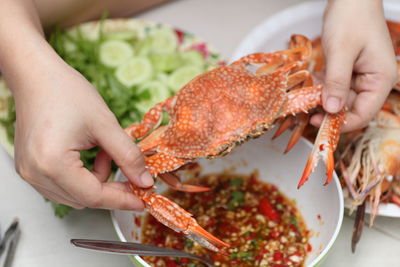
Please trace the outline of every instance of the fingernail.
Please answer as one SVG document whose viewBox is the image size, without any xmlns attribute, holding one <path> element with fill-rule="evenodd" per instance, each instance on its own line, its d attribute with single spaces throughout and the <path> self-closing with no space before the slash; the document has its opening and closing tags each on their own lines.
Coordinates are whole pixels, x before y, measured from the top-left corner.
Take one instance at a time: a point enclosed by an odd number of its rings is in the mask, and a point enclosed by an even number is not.
<svg viewBox="0 0 400 267">
<path fill-rule="evenodd" d="M 148 187 L 153 185 L 154 181 L 150 173 L 146 171 L 145 172 L 141 174 L 140 179 L 141 182 L 143 186 Z"/>
<path fill-rule="evenodd" d="M 340 107 L 340 102 L 341 102 L 339 98 L 337 97 L 329 96 L 326 102 L 326 111 L 330 112 L 331 113 L 335 113 L 339 111 Z"/>
</svg>

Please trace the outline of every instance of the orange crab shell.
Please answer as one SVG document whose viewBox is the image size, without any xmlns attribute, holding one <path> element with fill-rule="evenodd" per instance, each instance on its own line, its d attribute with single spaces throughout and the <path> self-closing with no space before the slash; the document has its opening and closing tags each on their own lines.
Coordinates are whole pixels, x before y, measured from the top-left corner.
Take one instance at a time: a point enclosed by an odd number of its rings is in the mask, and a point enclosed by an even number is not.
<svg viewBox="0 0 400 267">
<path fill-rule="evenodd" d="M 287 73 L 277 72 L 267 75 L 257 76 L 234 66 L 225 66 L 199 76 L 187 85 L 178 93 L 176 102 L 171 115 L 168 127 L 161 136 L 157 151 L 178 157 L 192 158 L 206 156 L 210 157 L 220 155 L 231 151 L 237 143 L 241 143 L 251 137 L 257 136 L 270 127 L 285 102 L 285 98 L 287 86 Z"/>
</svg>

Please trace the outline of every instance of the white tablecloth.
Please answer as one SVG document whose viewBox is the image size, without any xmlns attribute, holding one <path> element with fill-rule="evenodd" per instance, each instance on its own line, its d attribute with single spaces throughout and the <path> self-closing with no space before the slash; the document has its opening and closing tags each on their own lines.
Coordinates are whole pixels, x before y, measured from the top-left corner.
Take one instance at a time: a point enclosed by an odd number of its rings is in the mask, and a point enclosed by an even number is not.
<svg viewBox="0 0 400 267">
<path fill-rule="evenodd" d="M 117 240 L 108 211 L 96 210 L 75 211 L 65 219 L 55 217 L 49 204 L 15 173 L 13 160 L 8 156 L 4 150 L 0 149 L 0 224 L 3 232 L 15 216 L 20 218 L 22 234 L 15 258 L 14 267 L 24 267 L 83 266 L 87 267 L 118 266 L 131 266 L 128 257 L 91 252 L 73 248 L 69 243 L 70 238 L 88 238 Z M 142 19 L 157 21 L 173 25 L 193 33 L 208 41 L 221 51 L 223 56 L 228 59 L 242 38 L 256 25 L 276 12 L 302 1 L 296 0 L 251 0 L 247 1 L 235 0 L 181 0 L 161 6 L 137 16 Z M 327 260 L 323 263 L 322 267 L 345 266 L 361 267 L 392 266 L 400 266 L 400 219 L 378 218 L 374 228 L 365 228 L 361 241 L 354 256 L 350 251 L 350 239 L 352 231 L 353 219 L 346 216 L 341 232 Z"/>
</svg>

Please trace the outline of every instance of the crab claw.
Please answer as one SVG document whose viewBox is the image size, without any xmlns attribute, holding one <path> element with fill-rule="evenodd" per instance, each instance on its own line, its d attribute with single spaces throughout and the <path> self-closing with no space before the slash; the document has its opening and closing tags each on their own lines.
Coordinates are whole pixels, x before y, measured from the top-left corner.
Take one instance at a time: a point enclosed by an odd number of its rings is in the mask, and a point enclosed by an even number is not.
<svg viewBox="0 0 400 267">
<path fill-rule="evenodd" d="M 159 174 L 159 176 L 167 185 L 173 189 L 178 191 L 191 192 L 205 192 L 211 190 L 211 188 L 207 187 L 194 185 L 188 184 L 183 184 L 181 183 L 179 178 L 173 174 L 171 173 L 162 173 L 164 174 Z"/>
<path fill-rule="evenodd" d="M 326 114 L 323 121 L 319 131 L 311 153 L 306 164 L 303 174 L 299 182 L 298 187 L 299 188 L 307 181 L 309 176 L 314 170 L 318 163 L 320 156 L 322 156 L 325 162 L 326 166 L 327 173 L 327 177 L 326 181 L 324 185 L 327 185 L 331 180 L 333 175 L 334 167 L 334 159 L 333 152 L 335 151 L 339 138 L 341 126 L 345 119 L 344 115 L 344 111 L 340 111 L 339 113 L 335 114 Z"/>
<path fill-rule="evenodd" d="M 190 239 L 198 243 L 202 246 L 216 252 L 223 253 L 225 252 L 219 248 L 225 247 L 229 249 L 230 245 L 222 241 L 208 232 L 200 226 L 191 214 L 169 199 L 161 195 L 155 193 L 150 189 L 141 189 L 131 185 L 132 191 L 144 201 L 146 207 L 151 215 L 155 217 L 158 221 L 177 232 L 180 232 Z"/>
</svg>

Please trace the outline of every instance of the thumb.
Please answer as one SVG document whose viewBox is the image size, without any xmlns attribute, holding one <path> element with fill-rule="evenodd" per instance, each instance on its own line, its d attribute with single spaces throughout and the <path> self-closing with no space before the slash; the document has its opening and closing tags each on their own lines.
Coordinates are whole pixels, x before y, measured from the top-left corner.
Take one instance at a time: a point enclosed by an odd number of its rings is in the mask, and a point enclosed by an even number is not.
<svg viewBox="0 0 400 267">
<path fill-rule="evenodd" d="M 326 75 L 325 77 L 324 88 L 322 92 L 322 98 L 323 106 L 324 110 L 330 113 L 334 113 L 338 112 L 343 108 L 345 104 L 350 91 L 350 86 L 355 56 L 347 51 L 337 49 L 328 48 L 326 51 Z"/>
<path fill-rule="evenodd" d="M 119 125 L 115 118 L 105 128 L 103 123 L 100 124 L 103 126 L 95 126 L 95 131 L 93 134 L 99 144 L 107 153 L 111 157 L 127 178 L 131 182 L 140 187 L 148 187 L 153 185 L 154 181 L 151 175 L 145 167 L 145 163 L 143 155 L 140 149 Z"/>
</svg>

